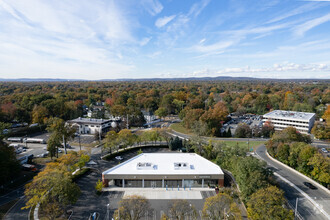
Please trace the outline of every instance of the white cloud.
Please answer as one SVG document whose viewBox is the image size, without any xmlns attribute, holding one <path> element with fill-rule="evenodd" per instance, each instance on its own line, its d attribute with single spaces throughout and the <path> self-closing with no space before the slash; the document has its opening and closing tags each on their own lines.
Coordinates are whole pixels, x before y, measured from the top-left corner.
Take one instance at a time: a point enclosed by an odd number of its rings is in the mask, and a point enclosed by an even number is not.
<svg viewBox="0 0 330 220">
<path fill-rule="evenodd" d="M 270 23 L 277 22 L 290 17 L 301 14 L 311 11 L 320 7 L 322 7 L 322 5 L 320 4 L 310 3 L 312 4 L 305 4 L 294 9 L 289 11 L 290 12 L 285 13 L 274 18 L 267 22 L 268 23 Z"/>
<path fill-rule="evenodd" d="M 209 4 L 210 0 L 201 0 L 200 2 L 193 4 L 189 11 L 188 16 L 192 16 L 191 15 L 195 16 L 195 17 L 199 15 L 205 7 Z"/>
<path fill-rule="evenodd" d="M 157 0 L 143 0 L 142 3 L 142 4 L 147 11 L 153 16 L 154 16 L 160 13 L 163 9 L 163 5 Z"/>
<path fill-rule="evenodd" d="M 234 45 L 235 41 L 220 41 L 218 42 L 213 44 L 207 45 L 195 45 L 192 49 L 202 53 L 208 53 L 216 51 L 220 51 L 224 50 L 233 45 Z"/>
<path fill-rule="evenodd" d="M 152 38 L 153 37 L 147 37 L 143 38 L 140 42 L 140 46 L 144 46 L 147 45 Z"/>
<path fill-rule="evenodd" d="M 327 14 L 321 17 L 314 19 L 308 21 L 304 23 L 293 28 L 294 34 L 297 36 L 302 36 L 308 31 L 311 29 L 324 23 L 330 21 L 330 13 Z"/>
<path fill-rule="evenodd" d="M 164 26 L 174 19 L 176 16 L 177 15 L 170 15 L 172 16 L 167 16 L 160 18 L 157 19 L 155 23 L 155 26 L 159 28 L 163 27 Z"/>
</svg>

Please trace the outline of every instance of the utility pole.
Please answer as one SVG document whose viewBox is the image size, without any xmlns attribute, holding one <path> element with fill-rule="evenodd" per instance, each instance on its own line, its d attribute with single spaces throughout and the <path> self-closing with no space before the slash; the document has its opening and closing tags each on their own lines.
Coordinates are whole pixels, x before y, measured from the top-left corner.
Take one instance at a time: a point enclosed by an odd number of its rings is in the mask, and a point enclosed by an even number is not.
<svg viewBox="0 0 330 220">
<path fill-rule="evenodd" d="M 126 123 L 127 121 L 126 126 L 128 130 L 129 128 L 128 115 L 127 113 Z"/>
<path fill-rule="evenodd" d="M 101 137 L 102 129 L 102 125 L 100 125 L 99 136 L 99 143 L 101 143 Z"/>
<path fill-rule="evenodd" d="M 67 153 L 66 145 L 65 141 L 64 134 L 62 135 L 63 139 L 63 143 L 65 152 L 66 155 Z"/>
</svg>

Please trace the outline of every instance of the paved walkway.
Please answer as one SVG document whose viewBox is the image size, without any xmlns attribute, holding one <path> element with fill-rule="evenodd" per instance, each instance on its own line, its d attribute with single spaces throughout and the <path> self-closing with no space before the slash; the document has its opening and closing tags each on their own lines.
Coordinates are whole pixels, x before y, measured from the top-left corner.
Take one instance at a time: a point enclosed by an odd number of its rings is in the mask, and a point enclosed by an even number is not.
<svg viewBox="0 0 330 220">
<path fill-rule="evenodd" d="M 208 196 L 212 196 L 216 194 L 214 189 L 204 188 L 194 188 L 190 189 L 176 188 L 168 188 L 167 190 L 164 188 L 132 188 L 112 187 L 108 187 L 103 189 L 103 191 L 124 191 L 124 196 L 136 195 L 140 195 L 152 200 L 152 199 L 163 200 L 181 199 L 194 200 L 194 199 L 199 200 L 203 199 L 201 192 L 206 192 Z"/>
</svg>

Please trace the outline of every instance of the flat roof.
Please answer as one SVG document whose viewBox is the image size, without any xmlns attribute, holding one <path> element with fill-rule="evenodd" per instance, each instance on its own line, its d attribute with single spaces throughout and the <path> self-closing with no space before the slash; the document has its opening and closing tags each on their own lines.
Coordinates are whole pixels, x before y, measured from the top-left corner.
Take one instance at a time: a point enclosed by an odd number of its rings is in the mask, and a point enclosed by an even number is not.
<svg viewBox="0 0 330 220">
<path fill-rule="evenodd" d="M 79 117 L 79 118 L 68 121 L 71 123 L 78 123 L 93 124 L 101 124 L 109 122 L 111 122 L 111 120 L 109 119 L 103 119 L 87 118 L 83 118 Z"/>
<path fill-rule="evenodd" d="M 315 113 L 304 112 L 288 111 L 279 110 L 275 110 L 273 111 L 268 113 L 263 116 L 264 117 L 276 118 L 285 119 L 294 119 L 308 121 L 314 116 L 315 116 Z"/>
<path fill-rule="evenodd" d="M 204 158 L 197 154 L 193 153 L 142 153 L 110 169 L 103 172 L 102 174 L 125 175 L 152 175 L 150 174 L 159 175 L 218 175 L 224 174 L 220 167 L 216 164 Z"/>
</svg>

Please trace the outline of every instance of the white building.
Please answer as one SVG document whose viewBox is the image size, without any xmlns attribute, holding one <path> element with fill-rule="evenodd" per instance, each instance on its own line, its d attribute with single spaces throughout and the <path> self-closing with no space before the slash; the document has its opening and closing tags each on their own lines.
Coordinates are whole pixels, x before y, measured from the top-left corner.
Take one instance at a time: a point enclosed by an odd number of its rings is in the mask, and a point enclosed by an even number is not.
<svg viewBox="0 0 330 220">
<path fill-rule="evenodd" d="M 214 186 L 216 185 L 222 187 L 224 184 L 224 174 L 220 167 L 214 163 L 194 153 L 142 153 L 102 173 L 102 179 L 105 186 L 114 185 L 118 187 L 137 187 L 180 188 L 203 187 Z"/>
<path fill-rule="evenodd" d="M 68 123 L 77 128 L 77 132 L 81 134 L 94 134 L 97 132 L 107 132 L 111 127 L 115 127 L 116 124 L 117 123 L 111 120 L 88 118 L 83 118 L 79 117 L 79 118 L 68 121 Z"/>
<path fill-rule="evenodd" d="M 157 119 L 157 118 L 154 114 L 149 111 L 141 110 L 142 113 L 146 122 L 146 123 L 150 123 Z"/>
<path fill-rule="evenodd" d="M 315 113 L 288 111 L 276 110 L 263 115 L 263 120 L 264 122 L 269 121 L 274 125 L 275 130 L 282 130 L 288 127 L 294 127 L 300 132 L 305 134 L 310 133 L 311 130 L 314 124 L 315 118 Z"/>
</svg>

